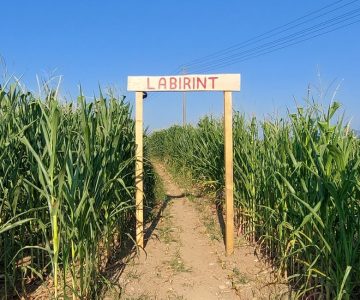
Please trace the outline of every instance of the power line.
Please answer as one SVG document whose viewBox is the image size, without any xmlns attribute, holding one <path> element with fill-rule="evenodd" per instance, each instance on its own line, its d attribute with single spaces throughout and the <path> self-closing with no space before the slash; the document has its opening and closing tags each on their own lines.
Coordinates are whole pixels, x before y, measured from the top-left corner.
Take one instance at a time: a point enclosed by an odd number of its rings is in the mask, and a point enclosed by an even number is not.
<svg viewBox="0 0 360 300">
<path fill-rule="evenodd" d="M 225 59 L 228 55 L 227 56 L 224 54 L 229 54 L 237 50 L 242 49 L 268 39 L 290 30 L 299 26 L 310 22 L 318 19 L 322 17 L 338 10 L 360 0 L 355 0 L 341 6 L 321 14 L 317 15 L 312 18 L 292 26 L 286 28 L 282 30 L 272 34 L 268 35 L 263 34 L 257 37 L 263 37 L 259 38 L 255 37 L 247 41 L 253 41 L 251 42 L 246 42 L 242 43 L 238 46 L 233 46 L 231 50 L 224 50 L 220 53 L 212 58 L 204 59 L 200 62 L 190 64 L 186 65 L 189 67 L 192 66 L 199 67 L 213 62 L 221 59 Z M 276 28 L 281 28 L 287 26 L 285 25 Z M 276 30 L 272 30 L 267 32 L 270 33 Z M 295 21 L 287 23 L 288 24 L 295 23 L 293 22 Z M 303 19 L 304 17 L 296 19 Z M 221 57 L 217 59 L 215 57 Z M 307 14 L 310 15 L 312 14 Z M 234 55 L 236 54 L 231 54 Z"/>
<path fill-rule="evenodd" d="M 262 44 L 256 47 L 242 51 L 242 52 L 230 55 L 227 57 L 219 59 L 218 60 L 208 64 L 204 64 L 194 69 L 196 70 L 201 70 L 209 68 L 214 68 L 220 66 L 226 65 L 231 64 L 243 59 L 245 57 L 279 46 L 304 37 L 309 36 L 317 32 L 322 31 L 326 29 L 351 20 L 359 16 L 360 8 L 351 11 L 344 14 L 322 22 L 310 27 L 301 30 L 276 40 Z M 344 27 L 347 27 L 348 25 L 344 26 L 339 26 L 332 30 L 326 31 L 324 34 L 331 32 Z M 309 40 L 307 39 L 302 39 L 301 41 Z M 358 22 L 348 24 L 351 25 Z M 318 36 L 323 35 L 323 34 L 319 34 Z"/>
<path fill-rule="evenodd" d="M 189 67 L 200 62 L 208 60 L 210 58 L 220 56 L 235 50 L 239 47 L 241 48 L 250 42 L 251 42 L 267 35 L 280 29 L 288 26 L 319 12 L 327 9 L 328 8 L 338 4 L 339 3 L 345 1 L 343 0 L 339 0 L 325 6 L 309 13 L 292 21 L 280 26 L 278 26 L 272 29 L 254 37 L 247 40 L 243 42 L 241 42 L 229 47 L 222 50 L 217 51 L 209 55 L 191 61 L 180 66 L 180 67 L 185 66 Z M 339 9 L 352 3 L 358 1 L 356 0 L 345 4 L 344 5 L 337 8 L 338 9 Z"/>
<path fill-rule="evenodd" d="M 340 9 L 353 3 L 359 0 L 354 0 L 347 3 L 334 9 L 324 13 L 322 15 L 318 15 L 311 19 L 298 24 L 291 27 L 283 30 L 277 33 L 278 30 L 288 26 L 317 13 L 327 9 L 328 8 L 338 4 L 345 0 L 339 0 L 307 14 L 283 25 L 274 28 L 266 32 L 249 39 L 243 42 L 234 45 L 201 58 L 196 59 L 180 66 L 180 67 L 184 66 L 189 67 L 200 63 L 205 61 L 212 60 L 216 57 L 222 56 L 228 53 L 230 53 L 249 45 L 256 43 L 260 41 L 289 30 L 290 29 L 298 26 L 325 15 Z M 268 34 L 275 32 L 275 33 L 270 35 Z"/>
<path fill-rule="evenodd" d="M 341 9 L 354 3 L 360 0 L 355 0 L 345 3 L 340 6 L 335 5 L 338 5 L 345 0 L 339 0 L 320 8 L 294 20 L 283 25 L 274 28 L 262 34 L 256 36 L 243 42 L 234 45 L 201 58 L 196 59 L 185 64 L 180 65 L 179 68 L 180 69 L 185 66 L 189 68 L 192 66 L 196 69 L 209 67 L 209 65 L 214 65 L 234 57 L 243 55 L 245 53 L 236 53 L 237 50 L 259 43 L 259 42 L 270 38 L 290 30 L 299 26 L 305 24 Z M 314 26 L 321 26 L 325 24 L 330 21 L 334 22 L 336 19 L 342 17 L 337 17 L 318 24 Z M 330 8 L 334 6 L 336 7 L 324 12 L 320 14 L 319 13 Z M 354 11 L 345 13 L 343 16 L 345 16 L 350 13 L 354 13 Z M 302 30 L 294 34 L 300 34 L 305 31 L 303 30 Z M 311 29 L 316 27 L 312 26 L 304 30 L 307 30 Z M 279 40 L 276 40 L 269 43 L 275 43 Z M 251 53 L 252 49 L 245 51 Z M 285 37 L 286 38 L 293 36 L 293 34 Z M 310 16 L 314 16 L 312 18 L 308 19 Z M 303 21 L 299 23 L 302 19 Z"/>
<path fill-rule="evenodd" d="M 331 30 L 326 31 L 307 38 L 278 48 L 255 55 L 251 55 L 240 60 L 238 60 L 234 62 L 227 63 L 219 66 L 201 69 L 196 72 L 203 72 L 207 71 L 212 70 L 215 68 L 221 68 L 237 63 L 249 60 L 263 55 L 277 51 L 294 45 L 298 44 L 302 42 L 307 41 L 312 39 L 335 31 L 352 25 L 360 22 L 360 19 L 355 21 L 335 28 Z"/>
</svg>

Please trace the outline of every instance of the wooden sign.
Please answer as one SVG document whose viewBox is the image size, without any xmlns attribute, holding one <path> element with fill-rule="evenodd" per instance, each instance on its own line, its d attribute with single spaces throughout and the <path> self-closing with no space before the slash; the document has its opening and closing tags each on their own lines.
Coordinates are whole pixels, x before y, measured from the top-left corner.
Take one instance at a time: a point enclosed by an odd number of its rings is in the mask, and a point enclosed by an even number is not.
<svg viewBox="0 0 360 300">
<path fill-rule="evenodd" d="M 208 75 L 190 75 L 168 76 L 128 76 L 128 91 L 144 91 L 149 92 L 172 91 L 240 91 L 240 74 L 214 74 Z"/>
<path fill-rule="evenodd" d="M 136 155 L 135 180 L 136 190 L 136 242 L 139 247 L 144 248 L 144 230 L 143 200 L 144 196 L 143 185 L 144 176 L 143 171 L 143 92 L 189 91 L 224 91 L 224 142 L 225 180 L 225 198 L 226 220 L 225 243 L 227 256 L 234 252 L 234 222 L 233 199 L 233 152 L 232 129 L 232 91 L 240 91 L 240 74 L 213 74 L 209 75 L 193 75 L 171 76 L 128 76 L 128 91 L 136 91 L 135 133 Z"/>
</svg>

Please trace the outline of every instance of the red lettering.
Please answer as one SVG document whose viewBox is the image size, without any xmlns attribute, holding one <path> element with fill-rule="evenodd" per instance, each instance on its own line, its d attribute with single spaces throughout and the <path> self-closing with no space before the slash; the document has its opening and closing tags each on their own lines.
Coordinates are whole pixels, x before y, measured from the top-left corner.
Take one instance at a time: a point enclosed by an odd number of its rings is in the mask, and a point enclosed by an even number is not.
<svg viewBox="0 0 360 300">
<path fill-rule="evenodd" d="M 183 87 L 185 91 L 186 88 L 191 89 L 190 84 L 191 79 L 188 77 L 184 77 L 183 83 L 184 87 Z"/>
<path fill-rule="evenodd" d="M 166 89 L 167 85 L 166 87 L 166 79 L 165 77 L 161 77 L 159 80 L 158 85 L 158 89 L 161 89 L 161 87 L 164 89 Z"/>
<path fill-rule="evenodd" d="M 206 89 L 206 76 L 203 80 L 202 82 L 202 79 L 198 77 L 197 80 L 197 89 L 199 89 L 201 84 L 202 88 Z"/>
<path fill-rule="evenodd" d="M 212 77 L 208 77 L 208 79 L 212 81 L 212 89 L 216 88 L 215 87 L 215 79 L 217 79 L 219 78 L 214 76 Z"/>
<path fill-rule="evenodd" d="M 147 89 L 151 89 L 149 90 L 154 89 L 156 89 L 154 87 L 150 87 L 150 79 L 148 76 L 147 81 Z"/>
<path fill-rule="evenodd" d="M 177 81 L 176 77 L 170 77 L 170 89 L 176 89 L 177 87 Z"/>
</svg>

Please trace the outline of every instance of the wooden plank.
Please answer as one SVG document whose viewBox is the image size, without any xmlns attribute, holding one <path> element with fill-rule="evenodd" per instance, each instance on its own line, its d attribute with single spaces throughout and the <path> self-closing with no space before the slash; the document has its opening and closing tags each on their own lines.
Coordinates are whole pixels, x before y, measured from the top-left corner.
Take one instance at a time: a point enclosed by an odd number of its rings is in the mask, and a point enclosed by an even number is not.
<svg viewBox="0 0 360 300">
<path fill-rule="evenodd" d="M 232 93 L 225 90 L 224 95 L 224 144 L 225 166 L 225 192 L 226 226 L 225 240 L 226 252 L 227 255 L 231 255 L 234 250 L 234 221 L 233 198 L 233 154 L 232 121 Z"/>
<path fill-rule="evenodd" d="M 143 189 L 143 92 L 135 92 L 136 99 L 135 116 L 135 132 L 136 154 L 135 181 L 136 191 L 136 242 L 139 247 L 144 247 L 144 236 L 143 231 L 144 227 L 143 218 L 143 200 L 144 196 Z"/>
<path fill-rule="evenodd" d="M 182 99 L 182 106 L 183 112 L 182 110 L 183 124 L 183 128 L 186 124 L 186 94 L 187 93 L 183 92 Z"/>
<path fill-rule="evenodd" d="M 160 76 L 128 76 L 128 85 L 127 87 L 128 91 L 150 91 L 154 92 L 167 91 L 240 91 L 240 74 L 194 74 L 192 75 Z"/>
</svg>

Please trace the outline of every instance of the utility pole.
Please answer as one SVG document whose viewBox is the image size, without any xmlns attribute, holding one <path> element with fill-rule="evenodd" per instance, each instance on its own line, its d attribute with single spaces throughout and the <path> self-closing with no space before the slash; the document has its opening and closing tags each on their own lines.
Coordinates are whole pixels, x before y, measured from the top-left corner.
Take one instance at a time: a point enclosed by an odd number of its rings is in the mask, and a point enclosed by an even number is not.
<svg viewBox="0 0 360 300">
<path fill-rule="evenodd" d="M 183 108 L 182 111 L 183 123 L 183 127 L 185 127 L 186 123 L 186 94 L 184 91 L 182 94 L 182 104 Z M 186 70 L 184 66 L 182 69 L 182 74 L 184 75 L 186 74 Z"/>
</svg>

